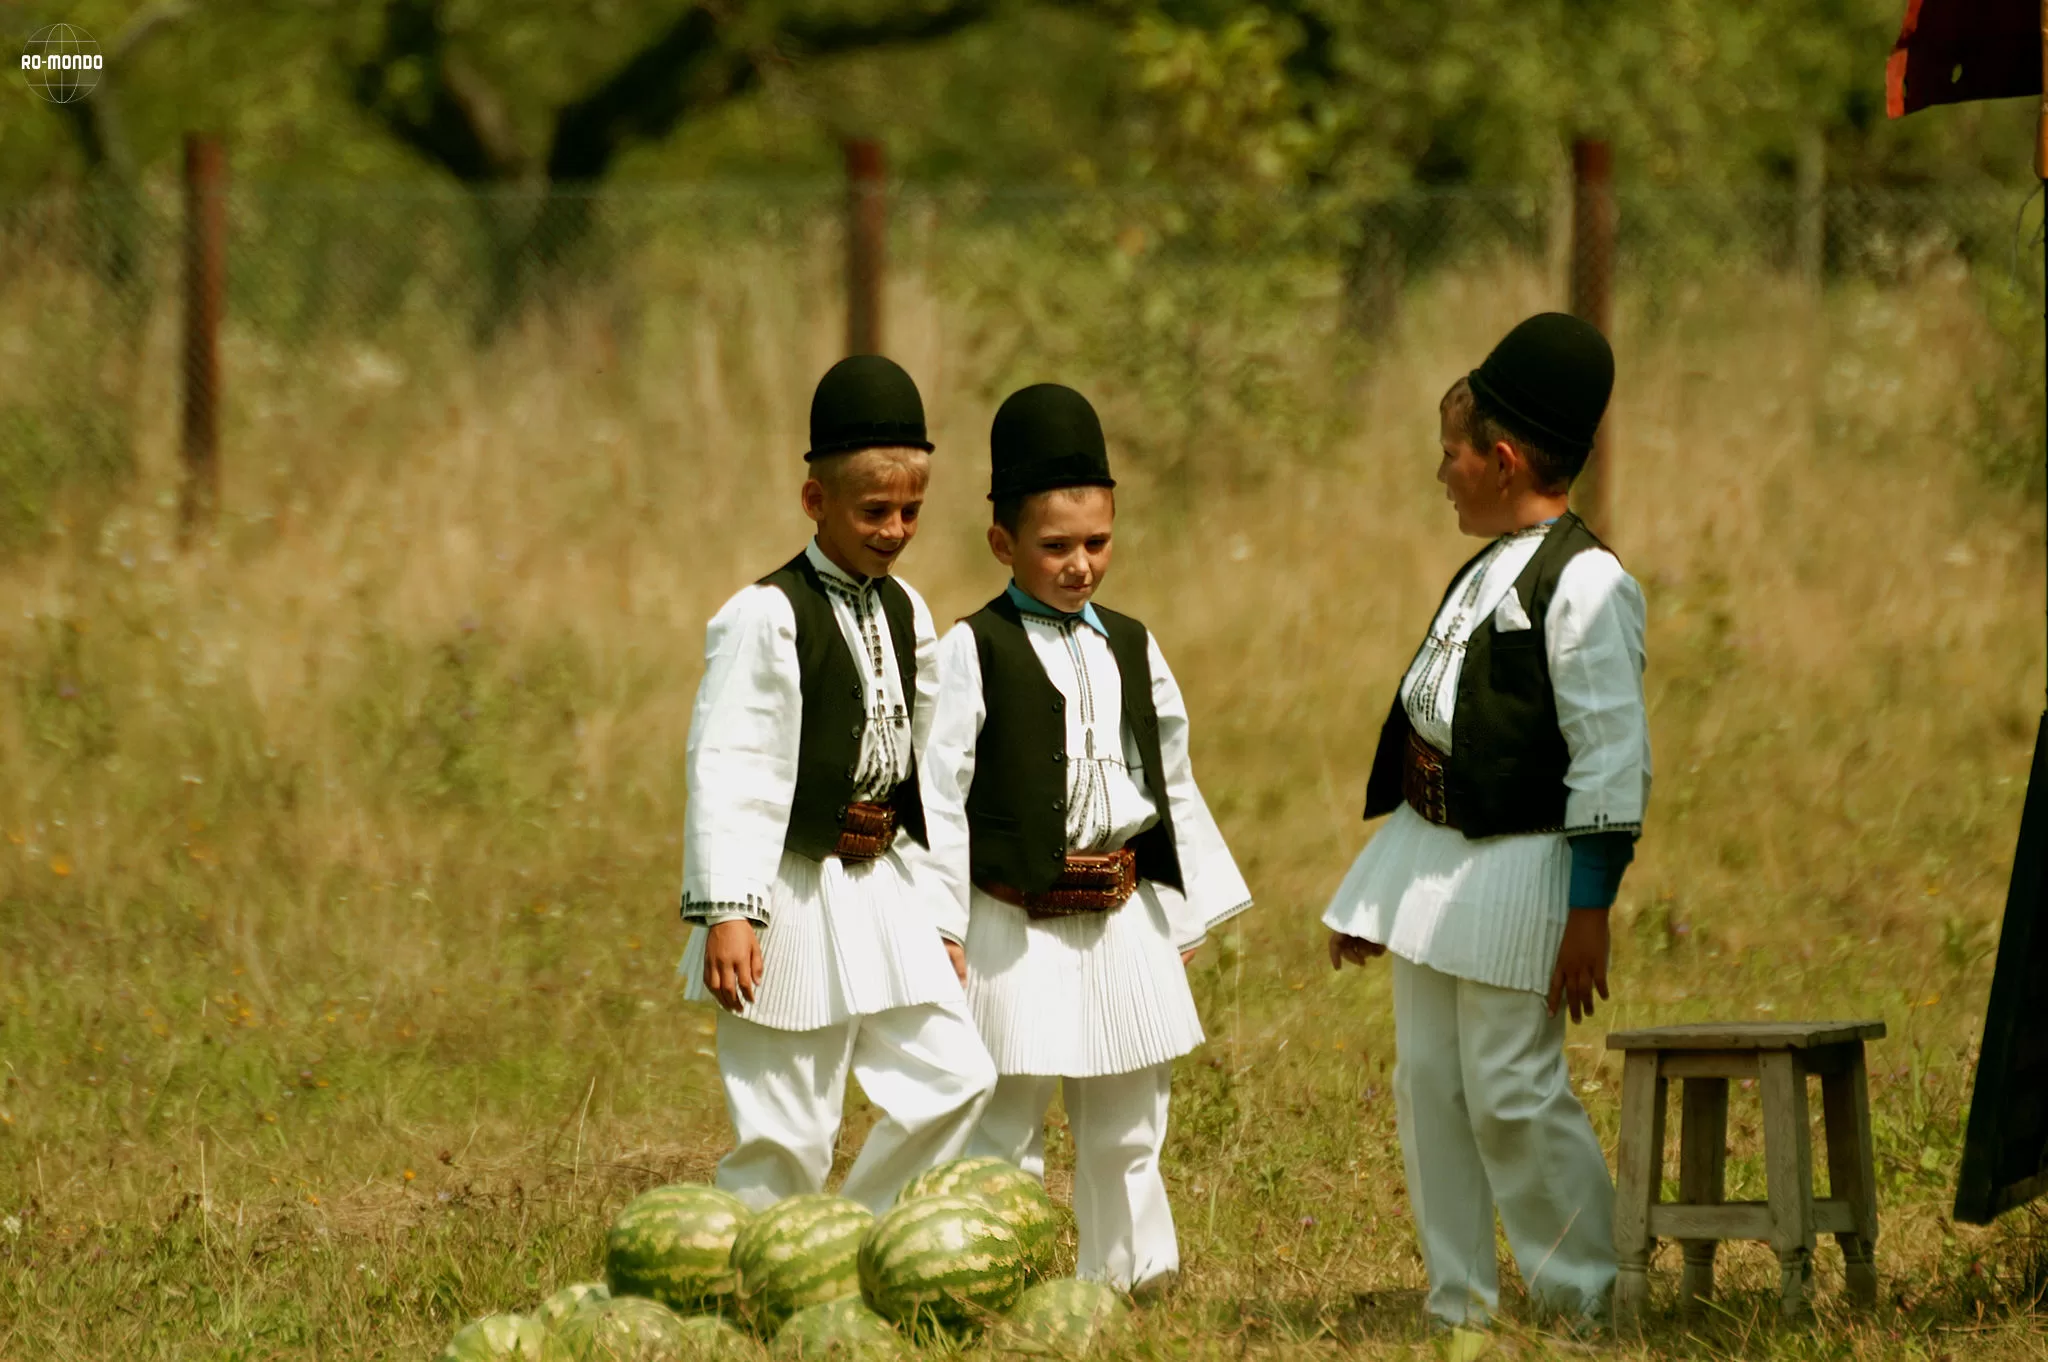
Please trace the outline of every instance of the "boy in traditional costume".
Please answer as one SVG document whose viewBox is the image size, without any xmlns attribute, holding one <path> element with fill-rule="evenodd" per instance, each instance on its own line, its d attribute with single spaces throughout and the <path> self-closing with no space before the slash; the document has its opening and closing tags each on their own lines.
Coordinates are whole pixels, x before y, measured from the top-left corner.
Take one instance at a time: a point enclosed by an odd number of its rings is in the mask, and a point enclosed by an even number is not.
<svg viewBox="0 0 2048 1362">
<path fill-rule="evenodd" d="M 1088 401 L 1069 388 L 1047 384 L 1024 389 L 1005 401 L 993 421 L 990 548 L 1014 576 L 1005 590 L 940 643 L 942 687 L 924 774 L 934 853 L 967 920 L 967 1001 L 1002 1075 L 968 1152 L 1007 1159 L 1043 1177 L 1045 1115 L 1060 1087 L 1075 1144 L 1079 1275 L 1148 1294 L 1171 1284 L 1178 1271 L 1177 1241 L 1159 1160 L 1167 1126 L 1171 1062 L 1204 1039 L 1184 965 L 1211 929 L 1249 906 L 1250 895 L 1196 784 L 1189 764 L 1187 708 L 1157 644 L 1143 624 L 1092 602 L 1110 560 L 1115 501 L 1101 425 Z"/>
<path fill-rule="evenodd" d="M 1325 912 L 1332 968 L 1391 952 L 1397 1051 L 1394 1090 L 1411 1206 L 1430 1283 L 1428 1310 L 1444 1324 L 1480 1323 L 1498 1307 L 1495 1207 L 1533 1300 L 1584 1318 L 1603 1315 L 1617 1266 L 1611 1234 L 1613 1191 L 1601 1149 L 1572 1087 L 1563 1052 L 1565 1017 L 1592 1016 L 1594 992 L 1607 997 L 1608 913 L 1642 824 L 1651 775 L 1643 688 L 1645 606 L 1639 586 L 1567 506 L 1567 490 L 1587 458 L 1613 385 L 1613 356 L 1600 332 L 1576 318 L 1548 313 L 1521 323 L 1442 400 L 1439 474 L 1465 533 L 1492 541 L 1456 576 L 1396 694 L 1371 770 L 1365 817 L 1392 815 L 1361 853 Z"/>
<path fill-rule="evenodd" d="M 849 1071 L 882 1112 L 841 1192 L 880 1213 L 912 1176 L 961 1152 L 996 1078 L 962 995 L 966 915 L 928 875 L 927 817 L 916 755 L 926 739 L 939 680 L 936 632 L 924 601 L 890 572 L 917 529 L 931 451 L 918 392 L 908 375 L 884 357 L 858 355 L 833 366 L 815 390 L 803 507 L 818 529 L 802 554 L 731 599 L 712 620 L 688 744 L 682 916 L 696 925 L 681 965 L 689 998 L 719 1001 L 718 1056 L 736 1146 L 719 1164 L 716 1183 L 757 1208 L 822 1188 L 830 1169 Z"/>
</svg>

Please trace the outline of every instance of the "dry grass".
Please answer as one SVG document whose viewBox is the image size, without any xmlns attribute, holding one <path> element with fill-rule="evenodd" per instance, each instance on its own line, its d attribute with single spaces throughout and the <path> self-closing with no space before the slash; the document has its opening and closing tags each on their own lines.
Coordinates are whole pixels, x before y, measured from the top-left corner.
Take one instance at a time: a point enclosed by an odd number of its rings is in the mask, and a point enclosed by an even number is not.
<svg viewBox="0 0 2048 1362">
<path fill-rule="evenodd" d="M 707 614 L 802 542 L 795 492 L 806 386 L 831 356 L 833 321 L 740 274 L 725 323 L 653 323 L 625 341 L 601 304 L 507 340 L 485 357 L 337 348 L 302 366 L 234 337 L 226 519 L 214 541 L 182 554 L 172 545 L 169 380 L 136 396 L 144 462 L 131 493 L 4 571 L 0 769 L 0 1359 L 426 1357 L 461 1319 L 594 1274 L 606 1213 L 643 1184 L 707 1176 L 725 1138 L 706 1012 L 683 1006 L 674 980 L 682 751 Z M 1998 357 L 1964 279 L 1934 274 L 1896 292 L 1843 292 L 1818 317 L 1760 280 L 1739 313 L 1699 298 L 1674 320 L 1624 333 L 1618 548 L 1649 591 L 1657 782 L 1650 830 L 1617 912 L 1617 998 L 1570 1051 L 1597 1127 L 1612 1140 L 1616 1071 L 1598 1047 L 1603 1027 L 1707 1018 L 1881 1015 L 1892 1035 L 1874 1048 L 1886 1304 L 1868 1320 L 1835 1310 L 1840 1261 L 1823 1249 L 1819 1319 L 1791 1332 L 1770 1323 L 1768 1253 L 1728 1250 L 1726 1308 L 1699 1326 L 1664 1318 L 1628 1355 L 2035 1358 L 2048 1342 L 2020 1299 L 2036 1220 L 1973 1231 L 1944 1218 L 2042 677 L 2038 511 L 1987 492 L 1963 454 L 1975 381 Z M 1334 442 L 1294 440 L 1286 422 L 1178 462 L 1130 456 L 1111 601 L 1154 625 L 1191 698 L 1200 773 L 1261 905 L 1196 967 L 1212 1041 L 1180 1068 L 1170 1166 L 1188 1271 L 1179 1299 L 1146 1317 L 1138 1349 L 1155 1356 L 1396 1356 L 1421 1347 L 1412 1293 L 1419 1285 L 1387 1087 L 1392 1035 L 1384 973 L 1327 973 L 1316 917 L 1365 833 L 1356 816 L 1373 730 L 1445 576 L 1465 553 L 1431 479 L 1436 396 L 1514 316 L 1545 301 L 1537 280 L 1498 274 L 1434 285 L 1383 362 L 1350 382 Z M 927 387 L 938 442 L 932 512 L 907 569 L 944 619 L 973 609 L 1001 580 L 980 545 L 985 421 L 1010 373 L 998 331 L 908 279 L 898 300 L 899 354 Z M 1059 373 L 1098 390 L 1120 448 L 1147 450 L 1152 408 L 1114 380 Z M 1581 1350 L 1519 1323 L 1499 1335 L 1502 1356 Z M 1754 1110 L 1738 1104 L 1737 1186 L 1758 1185 Z M 38 305 L 31 279 L 0 287 L 0 316 Z"/>
</svg>

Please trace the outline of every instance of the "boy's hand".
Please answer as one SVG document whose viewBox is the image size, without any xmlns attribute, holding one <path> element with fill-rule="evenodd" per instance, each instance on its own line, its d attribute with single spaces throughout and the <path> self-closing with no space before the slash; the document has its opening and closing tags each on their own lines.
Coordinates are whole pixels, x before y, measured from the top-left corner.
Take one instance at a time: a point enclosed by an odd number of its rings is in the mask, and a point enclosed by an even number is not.
<svg viewBox="0 0 2048 1362">
<path fill-rule="evenodd" d="M 737 918 L 713 925 L 709 930 L 706 952 L 704 983 L 725 1010 L 736 1014 L 742 1011 L 743 1002 L 752 1002 L 763 972 L 763 955 L 753 923 L 743 918 Z"/>
<path fill-rule="evenodd" d="M 1575 1023 L 1594 1016 L 1593 994 L 1596 989 L 1601 1000 L 1608 1000 L 1607 968 L 1609 949 L 1608 911 L 1599 909 L 1575 908 L 1570 910 L 1547 1000 L 1548 1014 L 1556 1016 L 1561 999 L 1568 1003 L 1571 1020 Z"/>
<path fill-rule="evenodd" d="M 1371 959 L 1383 955 L 1387 949 L 1384 945 L 1361 937 L 1349 936 L 1332 930 L 1328 943 L 1329 956 L 1333 970 L 1341 970 L 1343 963 L 1348 962 L 1362 967 Z"/>
<path fill-rule="evenodd" d="M 1180 952 L 1180 957 L 1183 964 L 1184 968 L 1188 965 L 1199 950 L 1201 946 L 1197 945 L 1186 949 Z"/>
<path fill-rule="evenodd" d="M 942 938 L 945 949 L 961 985 L 965 987 L 967 980 L 967 963 L 963 945 L 948 939 Z"/>
</svg>

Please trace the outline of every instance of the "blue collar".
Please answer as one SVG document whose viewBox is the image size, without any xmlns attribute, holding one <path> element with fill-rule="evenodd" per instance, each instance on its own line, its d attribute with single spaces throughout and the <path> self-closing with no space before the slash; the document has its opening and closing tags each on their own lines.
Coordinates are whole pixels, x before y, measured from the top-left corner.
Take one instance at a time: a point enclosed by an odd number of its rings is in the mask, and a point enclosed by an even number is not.
<svg viewBox="0 0 2048 1362">
<path fill-rule="evenodd" d="M 1006 596 L 1020 612 L 1059 622 L 1079 620 L 1107 639 L 1109 632 L 1090 601 L 1077 613 L 1062 612 L 1040 601 L 1022 590 L 1013 580 L 1006 588 Z"/>
</svg>

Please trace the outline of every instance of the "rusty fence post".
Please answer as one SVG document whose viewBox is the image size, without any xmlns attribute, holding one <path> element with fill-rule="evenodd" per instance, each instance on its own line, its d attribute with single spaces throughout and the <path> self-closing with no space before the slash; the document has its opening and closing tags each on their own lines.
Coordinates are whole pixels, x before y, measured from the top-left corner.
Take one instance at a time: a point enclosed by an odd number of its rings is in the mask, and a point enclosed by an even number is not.
<svg viewBox="0 0 2048 1362">
<path fill-rule="evenodd" d="M 880 354 L 882 345 L 887 209 L 882 145 L 874 139 L 848 138 L 843 143 L 847 180 L 846 223 L 847 256 L 846 275 L 847 318 L 846 347 L 847 354 Z"/>
<path fill-rule="evenodd" d="M 1598 328 L 1611 339 L 1612 285 L 1615 251 L 1616 213 L 1612 182 L 1611 146 L 1602 139 L 1577 139 L 1572 147 L 1573 191 L 1570 311 Z M 1606 539 L 1614 531 L 1610 511 L 1613 478 L 1612 409 L 1598 431 L 1594 451 L 1573 490 L 1574 507 L 1596 534 Z"/>
<path fill-rule="evenodd" d="M 188 135 L 185 142 L 184 185 L 185 232 L 184 251 L 184 379 L 181 452 L 184 474 L 180 503 L 180 534 L 186 542 L 211 522 L 219 502 L 218 407 L 220 394 L 219 331 L 223 309 L 225 273 L 225 161 L 221 141 L 210 136 Z"/>
</svg>

